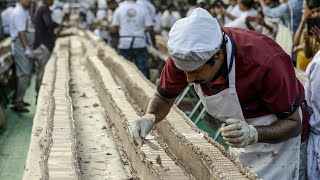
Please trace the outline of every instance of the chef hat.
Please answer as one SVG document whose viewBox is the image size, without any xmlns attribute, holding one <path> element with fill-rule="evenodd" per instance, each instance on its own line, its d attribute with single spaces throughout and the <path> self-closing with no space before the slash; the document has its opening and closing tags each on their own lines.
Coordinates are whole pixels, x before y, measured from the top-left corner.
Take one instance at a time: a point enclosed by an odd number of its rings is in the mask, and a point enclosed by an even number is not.
<svg viewBox="0 0 320 180">
<path fill-rule="evenodd" d="M 169 33 L 169 37 L 167 45 L 170 54 L 176 66 L 180 69 L 186 71 L 192 71 L 200 67 L 206 63 L 219 49 L 222 42 L 222 33 L 221 28 L 217 20 L 210 15 L 207 11 L 201 8 L 196 8 L 189 17 L 184 18 L 179 20 L 174 24 Z"/>
</svg>

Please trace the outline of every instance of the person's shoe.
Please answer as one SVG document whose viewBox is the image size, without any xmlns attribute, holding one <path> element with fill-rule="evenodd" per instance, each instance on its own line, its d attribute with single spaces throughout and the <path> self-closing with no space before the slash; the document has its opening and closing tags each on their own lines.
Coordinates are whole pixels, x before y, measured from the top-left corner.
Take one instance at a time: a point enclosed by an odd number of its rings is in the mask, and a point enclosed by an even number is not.
<svg viewBox="0 0 320 180">
<path fill-rule="evenodd" d="M 11 107 L 14 111 L 19 112 L 29 112 L 29 110 L 22 104 L 18 104 L 20 105 L 15 105 L 12 107 Z"/>
<path fill-rule="evenodd" d="M 31 106 L 31 104 L 27 102 L 24 101 L 22 102 L 23 106 Z M 15 105 L 12 101 L 12 105 L 14 105 L 15 107 Z"/>
<path fill-rule="evenodd" d="M 26 106 L 30 106 L 31 104 L 27 102 L 24 102 L 23 100 L 23 105 Z"/>
</svg>

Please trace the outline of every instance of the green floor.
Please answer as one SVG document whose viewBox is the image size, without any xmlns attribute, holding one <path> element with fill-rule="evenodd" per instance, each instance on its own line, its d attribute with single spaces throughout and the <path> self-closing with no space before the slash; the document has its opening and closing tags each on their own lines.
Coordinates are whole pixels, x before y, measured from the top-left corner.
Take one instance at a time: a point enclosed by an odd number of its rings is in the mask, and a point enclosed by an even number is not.
<svg viewBox="0 0 320 180">
<path fill-rule="evenodd" d="M 5 111 L 7 122 L 7 130 L 0 134 L 0 180 L 21 180 L 23 175 L 25 162 L 26 160 L 32 127 L 33 118 L 35 113 L 35 78 L 33 77 L 25 98 L 24 100 L 32 105 L 29 107 L 30 113 L 17 113 L 13 111 L 8 106 Z"/>
</svg>

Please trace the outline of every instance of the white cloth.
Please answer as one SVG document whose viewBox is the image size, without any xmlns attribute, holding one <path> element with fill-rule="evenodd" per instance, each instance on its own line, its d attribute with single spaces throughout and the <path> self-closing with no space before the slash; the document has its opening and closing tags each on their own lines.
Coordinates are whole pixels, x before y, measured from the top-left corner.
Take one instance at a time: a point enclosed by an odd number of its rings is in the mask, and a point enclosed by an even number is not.
<svg viewBox="0 0 320 180">
<path fill-rule="evenodd" d="M 9 35 L 10 35 L 10 31 L 8 30 L 10 30 L 9 25 L 10 27 L 10 18 L 12 13 L 14 9 L 14 7 L 11 7 L 11 6 L 5 9 L 5 10 L 1 12 L 2 23 L 4 34 Z"/>
<path fill-rule="evenodd" d="M 235 17 L 240 17 L 241 13 L 241 11 L 238 4 L 234 6 L 229 5 L 227 9 L 226 8 L 226 12 L 230 14 Z M 225 17 L 225 24 L 231 22 L 231 20 L 227 17 Z"/>
<path fill-rule="evenodd" d="M 245 11 L 241 11 L 240 16 L 239 16 L 235 19 L 234 20 L 229 22 L 224 25 L 226 27 L 239 28 L 244 29 L 248 29 L 248 26 L 247 28 L 245 21 L 246 23 L 246 17 L 250 16 L 252 17 L 256 17 L 258 16 L 258 12 L 254 9 L 252 9 Z"/>
<path fill-rule="evenodd" d="M 284 142 L 275 144 L 261 143 L 256 143 L 243 148 L 234 148 L 230 147 L 230 152 L 236 156 L 244 166 L 248 167 L 249 169 L 258 174 L 258 177 L 267 180 L 279 179 L 284 180 L 297 180 L 299 176 L 300 139 L 300 135 Z M 229 84 L 229 88 L 226 89 L 217 94 L 210 96 L 205 95 L 202 90 L 200 84 L 194 84 L 194 88 L 207 112 L 213 117 L 222 118 L 233 118 L 245 121 L 250 125 L 257 126 L 264 126 L 269 125 L 278 119 L 272 114 L 256 118 L 248 119 L 244 118 L 236 89 L 236 79 L 235 66 L 236 60 L 232 53 L 232 46 L 229 38 L 227 45 L 227 56 L 228 64 L 232 65 L 230 73 L 228 74 Z M 233 64 L 230 63 L 233 58 Z"/>
<path fill-rule="evenodd" d="M 171 28 L 174 24 L 174 23 L 180 19 L 181 19 L 181 17 L 179 13 L 180 12 L 174 11 L 171 13 L 167 10 L 165 11 L 164 12 L 161 17 L 161 26 L 164 28 Z M 164 36 L 168 36 L 168 31 L 166 30 L 162 30 L 162 35 Z"/>
<path fill-rule="evenodd" d="M 139 5 L 133 1 L 125 1 L 124 3 L 115 10 L 112 23 L 112 26 L 119 26 L 119 34 L 120 36 L 118 48 L 121 49 L 129 49 L 131 45 L 131 44 L 133 40 L 133 48 L 143 48 L 147 46 L 146 39 L 145 29 L 148 27 L 152 26 L 153 24 L 151 17 L 148 15 L 147 11 L 143 6 Z"/>
<path fill-rule="evenodd" d="M 310 63 L 307 68 L 306 73 L 308 79 L 305 86 L 305 90 L 306 98 L 308 105 L 312 108 L 314 113 L 311 115 L 309 123 L 311 130 L 309 137 L 308 144 L 308 149 L 307 153 L 308 159 L 308 163 L 307 167 L 308 171 L 308 180 L 318 180 L 320 177 L 320 75 L 320 50 L 318 52 Z"/>
<path fill-rule="evenodd" d="M 179 20 L 174 24 L 169 33 L 169 38 L 167 44 L 169 53 L 173 59 L 175 64 L 179 69 L 187 71 L 191 71 L 196 69 L 201 66 L 215 54 L 220 47 L 222 40 L 222 33 L 221 28 L 217 20 L 210 15 L 209 12 L 201 8 L 196 8 L 190 16 Z"/>
<path fill-rule="evenodd" d="M 18 33 L 22 31 L 27 31 L 27 27 L 28 21 L 32 20 L 30 18 L 29 11 L 23 8 L 21 4 L 19 3 L 17 3 L 16 6 L 13 11 L 10 17 L 10 35 L 12 40 L 14 40 L 18 37 Z"/>
</svg>

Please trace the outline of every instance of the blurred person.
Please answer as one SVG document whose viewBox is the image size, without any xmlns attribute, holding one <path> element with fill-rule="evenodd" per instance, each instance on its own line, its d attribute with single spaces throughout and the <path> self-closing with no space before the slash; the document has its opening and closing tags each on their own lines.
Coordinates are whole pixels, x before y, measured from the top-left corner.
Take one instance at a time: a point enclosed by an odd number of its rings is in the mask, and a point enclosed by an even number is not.
<svg viewBox="0 0 320 180">
<path fill-rule="evenodd" d="M 279 18 L 283 20 L 285 25 L 290 28 L 293 32 L 294 35 L 297 30 L 299 25 L 299 24 L 301 20 L 302 13 L 302 6 L 303 0 L 289 0 L 286 2 L 282 3 L 278 6 L 272 8 L 267 6 L 267 5 L 264 0 L 259 0 L 259 2 L 263 10 L 263 14 L 266 16 L 272 17 Z"/>
<path fill-rule="evenodd" d="M 164 11 L 164 8 L 160 6 L 156 6 L 156 14 L 154 22 L 154 32 L 159 35 L 161 34 L 161 17 Z"/>
<path fill-rule="evenodd" d="M 153 31 L 147 31 L 146 29 L 145 34 L 147 38 L 147 43 L 148 45 L 155 44 L 155 34 L 151 34 L 149 33 L 154 33 L 155 31 L 154 29 L 156 13 L 156 9 L 152 2 L 149 1 L 151 0 L 136 0 L 136 2 L 137 4 L 142 6 L 146 8 L 149 16 L 151 17 L 153 25 L 152 24 Z"/>
<path fill-rule="evenodd" d="M 45 67 L 49 59 L 54 48 L 56 37 L 54 31 L 59 25 L 52 20 L 52 13 L 49 7 L 53 5 L 53 0 L 43 0 L 43 4 L 37 9 L 34 15 L 33 20 L 35 27 L 35 39 L 33 47 L 35 50 L 34 49 L 35 58 L 36 80 L 36 91 L 38 95 L 38 93 L 40 89 L 44 73 Z"/>
<path fill-rule="evenodd" d="M 224 11 L 226 11 L 225 16 L 226 16 L 225 19 L 225 23 L 229 23 L 231 21 L 235 19 L 235 18 L 240 16 L 240 11 L 238 3 L 237 5 L 237 0 L 232 0 L 228 1 L 230 2 L 226 10 Z"/>
<path fill-rule="evenodd" d="M 273 8 L 268 7 L 265 3 L 264 0 L 259 0 L 260 6 L 262 7 L 264 16 L 267 16 L 275 18 L 279 18 L 283 21 L 285 26 L 289 28 L 292 32 L 291 36 L 294 40 L 294 36 L 298 28 L 302 15 L 302 8 L 303 0 L 288 0 L 285 2 L 280 4 L 280 5 Z M 293 52 L 291 55 L 292 56 L 293 64 L 296 65 L 297 54 Z"/>
<path fill-rule="evenodd" d="M 10 4 L 7 4 L 7 8 L 3 11 L 1 13 L 2 24 L 4 36 L 7 37 L 11 36 L 10 35 L 10 31 L 9 28 L 10 24 L 9 19 L 10 21 L 10 17 L 14 9 L 14 4 L 8 5 Z"/>
<path fill-rule="evenodd" d="M 29 112 L 26 106 L 31 105 L 23 100 L 28 87 L 32 72 L 33 66 L 33 56 L 34 56 L 32 48 L 34 41 L 34 30 L 30 15 L 28 11 L 33 0 L 20 0 L 16 5 L 11 15 L 10 20 L 10 34 L 13 45 L 13 54 L 16 68 L 17 84 L 17 88 L 15 94 L 15 98 L 13 102 L 13 105 L 12 109 L 19 112 Z"/>
<path fill-rule="evenodd" d="M 0 18 L 0 40 L 4 39 L 4 26 L 3 23 L 4 25 L 2 17 L 2 15 Z M 2 13 L 6 8 L 6 3 L 1 1 L 0 2 L 0 12 Z"/>
<path fill-rule="evenodd" d="M 149 76 L 149 57 L 147 49 L 147 38 L 145 34 L 145 30 L 152 32 L 149 34 L 153 34 L 153 24 L 152 19 L 148 12 L 146 8 L 138 4 L 137 4 L 135 0 L 126 0 L 115 10 L 112 23 L 111 32 L 114 33 L 119 33 L 119 37 L 120 37 L 118 46 L 119 54 L 128 60 L 134 62 L 140 71 L 148 78 Z"/>
<path fill-rule="evenodd" d="M 93 5 L 89 6 L 91 7 L 86 11 L 86 29 L 91 29 L 92 24 L 95 18 L 96 18 L 95 15 L 97 11 L 97 8 Z"/>
<path fill-rule="evenodd" d="M 93 30 L 94 34 L 95 34 L 100 37 L 108 44 L 110 39 L 109 30 L 109 25 L 107 21 L 103 20 L 99 21 L 99 22 L 97 26 L 98 27 Z"/>
<path fill-rule="evenodd" d="M 207 3 L 207 1 L 205 0 L 197 0 L 197 6 L 201 8 L 206 9 Z"/>
<path fill-rule="evenodd" d="M 161 35 L 164 36 L 168 36 L 168 34 L 171 28 L 177 20 L 181 19 L 180 13 L 175 10 L 177 10 L 174 4 L 172 4 L 172 3 L 168 5 L 167 10 L 165 10 L 161 17 L 161 29 L 162 27 Z"/>
<path fill-rule="evenodd" d="M 226 17 L 222 15 L 222 11 L 224 11 L 221 9 L 225 8 L 225 5 L 222 0 L 216 0 L 210 7 L 209 11 L 212 16 L 218 19 L 222 19 L 225 22 Z"/>
<path fill-rule="evenodd" d="M 230 145 L 229 150 L 244 166 L 257 173 L 259 178 L 269 180 L 277 179 L 282 180 L 298 180 L 299 172 L 300 143 L 307 138 L 303 132 L 304 137 L 301 139 L 302 119 L 301 108 L 304 98 L 304 88 L 297 78 L 290 58 L 277 43 L 262 34 L 252 31 L 233 28 L 221 28 L 218 22 L 204 9 L 196 8 L 190 16 L 177 21 L 171 29 L 169 34 L 168 45 L 169 56 L 164 67 L 155 93 L 148 103 L 145 115 L 135 121 L 131 124 L 130 129 L 135 144 L 141 147 L 142 141 L 153 127 L 167 116 L 177 97 L 191 82 L 205 108 L 211 116 L 223 119 L 227 125 L 221 129 L 223 138 Z"/>
<path fill-rule="evenodd" d="M 307 178 L 310 180 L 318 180 L 320 176 L 320 157 L 319 159 L 320 149 L 319 147 L 320 143 L 320 75 L 320 52 L 319 50 L 311 62 L 308 66 L 306 71 L 307 81 L 305 87 L 306 100 L 312 109 L 313 112 L 310 118 L 309 124 L 311 129 L 310 134 L 308 141 L 307 156 L 308 156 L 307 167 Z"/>
<path fill-rule="evenodd" d="M 304 70 L 306 70 L 307 66 L 311 62 L 312 58 L 317 52 L 320 48 L 320 1 L 312 0 L 308 0 L 303 2 L 303 13 L 301 21 L 296 34 L 295 33 L 294 42 L 294 47 L 293 51 L 298 53 L 297 62 L 297 68 Z M 303 35 L 303 38 L 300 37 Z M 302 39 L 302 43 L 301 44 L 301 39 Z"/>
<path fill-rule="evenodd" d="M 154 19 L 156 15 L 156 9 L 155 7 L 150 0 L 136 0 L 137 4 L 144 6 L 147 10 L 149 15 L 151 16 L 153 23 L 154 21 Z"/>
<path fill-rule="evenodd" d="M 197 0 L 188 0 L 188 10 L 186 14 L 186 17 L 190 16 L 194 9 L 197 8 Z"/>
<path fill-rule="evenodd" d="M 103 19 L 106 15 L 107 13 L 106 4 L 106 0 L 103 0 L 99 1 L 98 9 L 96 13 L 96 17 L 97 21 L 99 21 Z"/>
<path fill-rule="evenodd" d="M 11 14 L 12 14 L 14 8 L 14 4 L 9 5 L 11 6 L 7 5 L 7 8 L 5 10 L 1 12 L 1 16 L 3 31 L 5 37 L 9 37 L 10 35 L 10 29 L 9 31 L 10 26 L 10 22 L 9 22 Z"/>
<path fill-rule="evenodd" d="M 246 19 L 246 23 L 247 27 L 251 30 L 254 30 L 263 34 L 269 37 L 274 40 L 276 39 L 276 36 L 278 32 L 278 26 L 281 20 L 279 18 L 275 18 L 267 16 L 264 16 L 263 12 L 259 12 L 259 15 L 256 17 L 252 17 L 248 16 Z M 273 8 L 279 6 L 280 3 L 279 0 L 265 0 L 266 6 Z M 251 22 L 257 22 L 255 23 L 259 26 L 253 26 L 249 23 Z"/>
<path fill-rule="evenodd" d="M 117 51 L 118 51 L 117 46 L 118 48 L 119 40 L 119 34 L 117 33 L 113 34 L 109 32 L 110 30 L 111 22 L 112 24 L 113 15 L 115 11 L 118 7 L 119 5 L 117 1 L 115 0 L 107 0 L 107 8 L 108 6 L 107 16 L 106 21 L 107 19 L 108 28 L 106 29 L 108 32 L 108 37 L 109 35 L 108 41 L 109 45 Z"/>
<path fill-rule="evenodd" d="M 239 10 L 240 8 L 240 13 L 238 17 L 237 17 L 233 20 L 227 23 L 224 23 L 223 20 L 224 19 L 218 18 L 218 20 L 221 26 L 228 27 L 245 29 L 249 29 L 248 28 L 246 24 L 246 19 L 248 16 L 252 17 L 256 17 L 258 16 L 258 12 L 254 9 L 254 0 L 238 0 Z M 222 13 L 221 15 L 227 16 L 226 11 L 225 12 L 222 8 Z M 223 16 L 219 16 L 217 17 L 221 17 Z"/>
</svg>

